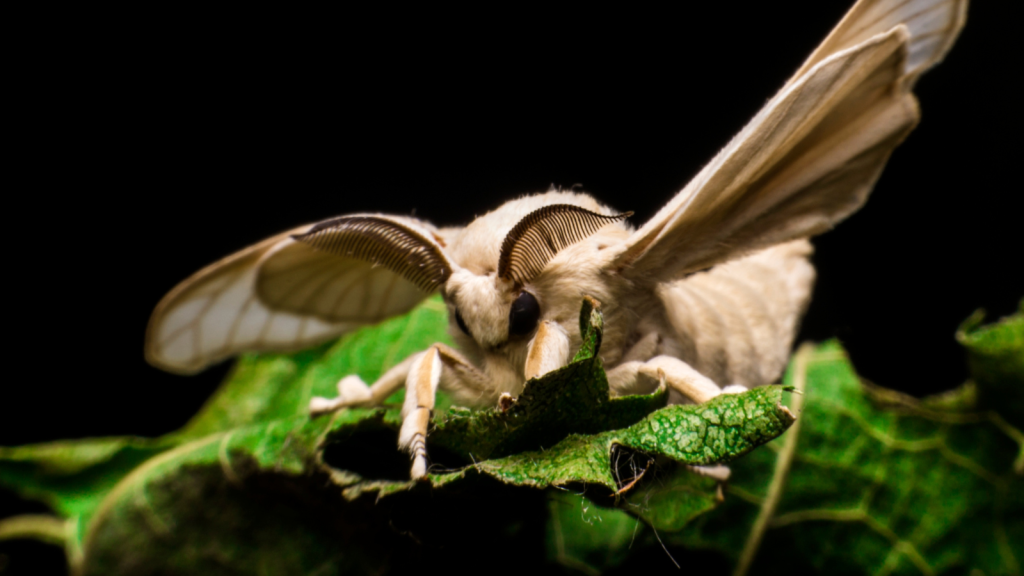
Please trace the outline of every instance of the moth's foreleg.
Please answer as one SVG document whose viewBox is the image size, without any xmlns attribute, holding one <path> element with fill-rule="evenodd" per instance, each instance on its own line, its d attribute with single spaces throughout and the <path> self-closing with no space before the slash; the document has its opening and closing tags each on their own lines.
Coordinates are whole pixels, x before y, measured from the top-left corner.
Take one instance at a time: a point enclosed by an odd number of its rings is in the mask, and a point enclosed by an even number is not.
<svg viewBox="0 0 1024 576">
<path fill-rule="evenodd" d="M 376 405 L 381 403 L 402 386 L 417 355 L 412 355 L 387 371 L 371 386 L 367 386 L 358 375 L 350 375 L 343 378 L 337 384 L 338 396 L 333 399 L 318 397 L 311 398 L 309 412 L 314 416 L 335 411 L 350 406 Z"/>
<path fill-rule="evenodd" d="M 402 410 L 403 423 L 399 435 L 399 447 L 410 453 L 412 461 L 411 475 L 414 480 L 425 475 L 427 463 L 426 440 L 427 430 L 434 406 L 437 387 L 439 386 L 442 367 L 440 356 L 436 348 L 432 347 L 415 357 L 406 379 L 406 395 Z"/>
<path fill-rule="evenodd" d="M 569 336 L 559 323 L 544 320 L 538 327 L 536 334 L 529 344 L 524 374 L 526 380 L 538 377 L 566 365 L 569 359 L 570 345 Z"/>
<path fill-rule="evenodd" d="M 426 440 L 429 423 L 434 408 L 437 389 L 443 380 L 446 388 L 481 389 L 487 382 L 482 373 L 460 354 L 447 346 L 437 343 L 422 353 L 413 356 L 405 379 L 406 395 L 402 410 L 403 423 L 399 435 L 399 447 L 409 453 L 412 459 L 411 476 L 415 480 L 426 475 L 427 468 L 427 457 Z"/>
<path fill-rule="evenodd" d="M 625 362 L 607 372 L 611 393 L 616 396 L 629 394 L 650 393 L 663 376 L 668 387 L 677 391 L 687 398 L 697 403 L 703 403 L 722 393 L 738 392 L 746 389 L 741 386 L 728 386 L 724 389 L 680 359 L 674 357 L 662 355 L 643 362 L 639 361 Z"/>
</svg>

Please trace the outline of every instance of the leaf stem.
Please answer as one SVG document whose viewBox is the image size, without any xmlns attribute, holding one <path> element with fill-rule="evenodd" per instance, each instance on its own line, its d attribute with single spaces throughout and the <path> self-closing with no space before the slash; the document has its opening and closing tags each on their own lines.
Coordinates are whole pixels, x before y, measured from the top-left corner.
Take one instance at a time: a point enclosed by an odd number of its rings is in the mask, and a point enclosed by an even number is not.
<svg viewBox="0 0 1024 576">
<path fill-rule="evenodd" d="M 767 494 L 752 528 L 733 574 L 737 576 L 745 576 L 749 569 L 760 545 L 764 534 L 781 498 L 795 452 L 801 424 L 800 412 L 805 395 L 807 371 L 807 367 L 814 348 L 813 344 L 806 343 L 801 345 L 794 357 L 794 369 L 793 384 L 796 392 L 791 397 L 791 409 L 798 417 L 785 435 L 783 447 L 777 457 L 772 479 Z"/>
<path fill-rule="evenodd" d="M 40 514 L 25 514 L 11 517 L 0 520 L 0 540 L 17 539 L 21 538 L 32 539 L 63 547 L 66 542 L 66 524 L 64 520 L 55 516 Z"/>
</svg>

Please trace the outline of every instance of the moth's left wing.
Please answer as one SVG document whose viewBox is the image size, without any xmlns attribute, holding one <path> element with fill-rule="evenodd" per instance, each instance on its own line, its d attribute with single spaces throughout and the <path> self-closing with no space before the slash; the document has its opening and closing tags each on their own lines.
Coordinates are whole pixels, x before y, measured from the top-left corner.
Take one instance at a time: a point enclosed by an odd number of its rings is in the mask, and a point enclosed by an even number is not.
<svg viewBox="0 0 1024 576">
<path fill-rule="evenodd" d="M 675 279 L 771 245 L 824 232 L 858 209 L 865 201 L 893 149 L 906 137 L 920 119 L 917 104 L 910 90 L 922 70 L 940 60 L 953 43 L 964 21 L 966 0 L 864 0 L 856 5 L 798 72 L 756 116 L 674 199 L 629 238 L 611 259 L 608 267 L 632 278 L 659 281 Z"/>
<path fill-rule="evenodd" d="M 428 223 L 397 216 L 367 214 L 346 216 L 294 229 L 263 241 L 204 268 L 172 290 L 155 308 L 147 329 L 145 351 L 148 362 L 162 369 L 178 373 L 195 373 L 216 362 L 244 351 L 289 351 L 311 346 L 356 328 L 406 312 L 427 297 L 450 271 L 437 232 Z"/>
<path fill-rule="evenodd" d="M 332 337 L 358 325 L 354 323 L 337 323 L 272 309 L 258 298 L 255 290 L 256 280 L 262 259 L 276 247 L 293 242 L 291 235 L 305 233 L 310 226 L 303 226 L 269 238 L 209 265 L 182 282 L 162 299 L 152 314 L 146 331 L 145 356 L 150 364 L 171 372 L 187 374 L 197 372 L 214 363 L 244 350 L 280 350 L 308 345 Z"/>
</svg>

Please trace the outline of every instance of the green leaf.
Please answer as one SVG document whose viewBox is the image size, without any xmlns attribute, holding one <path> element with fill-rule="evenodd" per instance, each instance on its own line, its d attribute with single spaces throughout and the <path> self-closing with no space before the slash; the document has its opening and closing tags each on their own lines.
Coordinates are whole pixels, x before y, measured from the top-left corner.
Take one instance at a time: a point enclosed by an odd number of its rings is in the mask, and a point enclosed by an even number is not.
<svg viewBox="0 0 1024 576">
<path fill-rule="evenodd" d="M 967 350 L 972 377 L 979 390 L 979 406 L 995 410 L 1018 428 L 1024 427 L 1024 368 L 1024 299 L 1022 299 L 1017 313 L 990 325 L 982 326 L 984 311 L 978 310 L 962 324 L 957 332 L 957 339 Z"/>
<path fill-rule="evenodd" d="M 541 487 L 579 482 L 603 486 L 614 491 L 618 485 L 611 459 L 614 447 L 621 446 L 645 454 L 666 456 L 678 462 L 693 465 L 727 462 L 774 438 L 786 430 L 794 421 L 788 411 L 780 405 L 782 389 L 778 387 L 763 387 L 742 394 L 722 395 L 702 405 L 673 405 L 657 411 L 631 427 L 587 436 L 574 434 L 545 451 L 528 452 L 480 463 L 475 468 L 505 482 Z"/>
<path fill-rule="evenodd" d="M 859 381 L 840 345 L 832 341 L 815 349 L 803 348 L 790 368 L 785 380 L 805 392 L 792 406 L 801 418 L 788 434 L 734 464 L 725 504 L 677 533 L 661 536 L 673 544 L 719 550 L 737 564 L 737 573 L 841 572 L 879 574 L 929 574 L 978 570 L 985 574 L 1019 574 L 1024 560 L 1024 478 L 1012 463 L 1024 444 L 1024 437 L 995 413 L 969 410 L 970 391 L 960 391 L 936 400 L 921 401 Z"/>
</svg>

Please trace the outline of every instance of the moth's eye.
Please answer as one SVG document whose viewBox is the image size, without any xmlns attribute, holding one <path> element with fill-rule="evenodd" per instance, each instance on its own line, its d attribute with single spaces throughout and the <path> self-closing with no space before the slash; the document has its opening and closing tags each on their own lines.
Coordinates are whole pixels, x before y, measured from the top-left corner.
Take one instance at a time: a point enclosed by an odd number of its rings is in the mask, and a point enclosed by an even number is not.
<svg viewBox="0 0 1024 576">
<path fill-rule="evenodd" d="M 537 325 L 540 315 L 540 310 L 539 305 L 536 299 L 530 292 L 523 291 L 516 299 L 511 306 L 509 316 L 509 336 L 522 336 L 530 333 Z"/>
<path fill-rule="evenodd" d="M 455 319 L 458 326 L 463 333 L 471 337 L 470 331 L 468 329 L 463 318 L 462 318 L 461 314 L 457 308 L 455 310 Z"/>
</svg>

